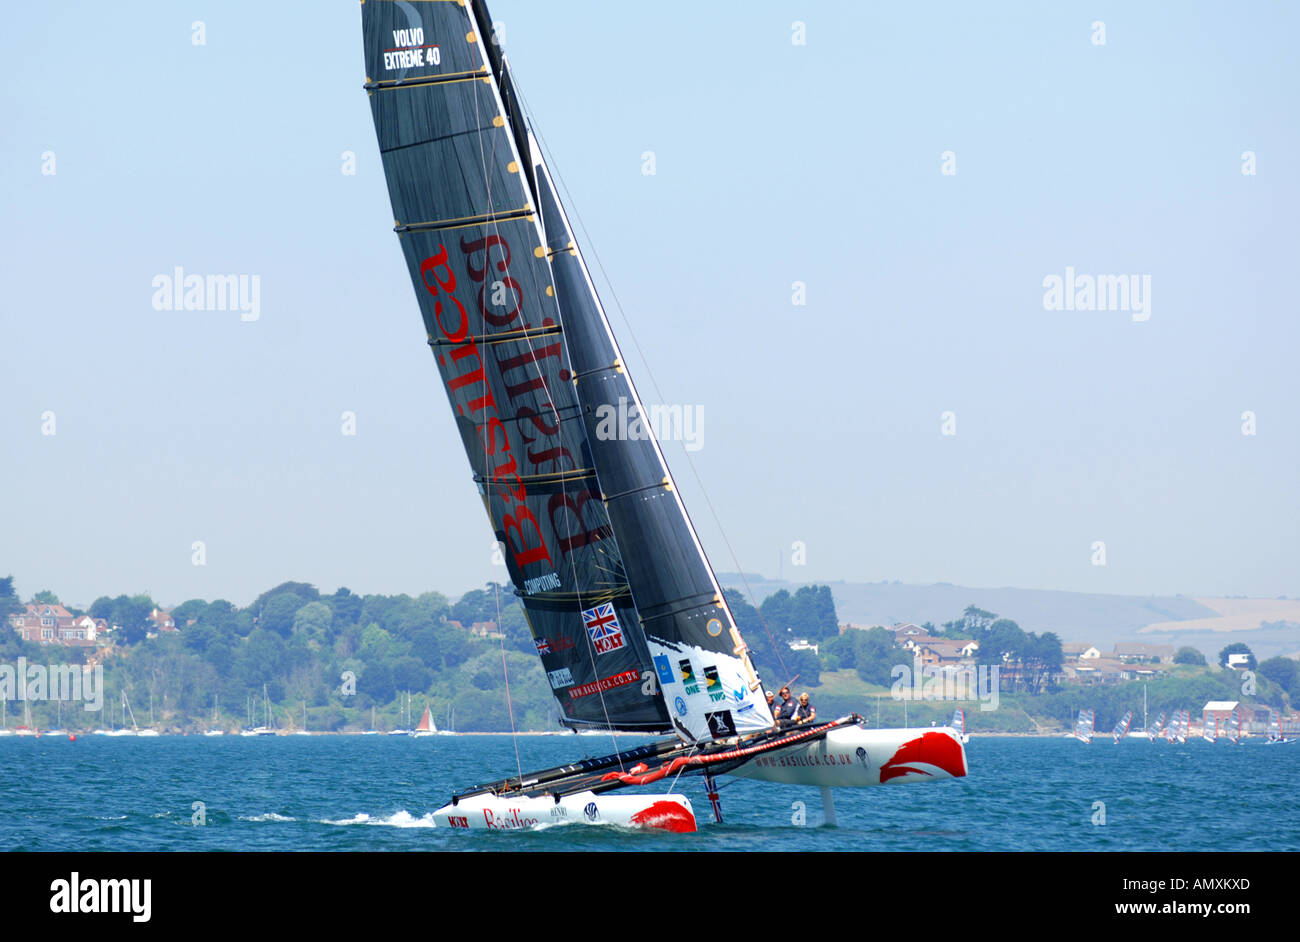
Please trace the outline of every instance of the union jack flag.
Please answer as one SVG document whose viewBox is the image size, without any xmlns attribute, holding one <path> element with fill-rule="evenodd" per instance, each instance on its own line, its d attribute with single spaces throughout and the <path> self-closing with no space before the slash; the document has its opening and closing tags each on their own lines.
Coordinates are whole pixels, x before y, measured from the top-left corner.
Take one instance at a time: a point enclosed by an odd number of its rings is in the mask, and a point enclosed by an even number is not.
<svg viewBox="0 0 1300 942">
<path fill-rule="evenodd" d="M 550 640 L 544 637 L 535 639 L 536 648 L 539 655 L 551 654 Z"/>
<path fill-rule="evenodd" d="M 615 613 L 613 603 L 608 603 L 582 611 L 583 621 L 597 654 L 602 654 L 622 648 L 624 644 L 624 638 Z"/>
</svg>

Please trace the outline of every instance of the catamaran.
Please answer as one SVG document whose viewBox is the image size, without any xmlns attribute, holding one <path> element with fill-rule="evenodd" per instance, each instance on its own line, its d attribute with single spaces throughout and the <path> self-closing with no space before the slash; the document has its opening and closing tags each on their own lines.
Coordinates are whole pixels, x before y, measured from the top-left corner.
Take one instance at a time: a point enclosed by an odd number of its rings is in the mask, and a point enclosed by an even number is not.
<svg viewBox="0 0 1300 942">
<path fill-rule="evenodd" d="M 573 821 L 696 830 L 690 799 L 674 794 L 609 795 L 610 791 L 700 774 L 717 821 L 722 819 L 714 778 L 724 773 L 783 783 L 821 786 L 828 821 L 834 820 L 829 787 L 935 780 L 966 775 L 966 755 L 954 729 L 867 729 L 856 714 L 792 728 L 774 727 L 763 685 L 689 517 L 627 368 L 482 0 L 426 3 L 368 0 L 361 5 L 367 89 L 398 235 L 427 335 L 473 474 L 567 728 L 673 735 L 648 745 L 464 789 L 433 815 L 437 826 L 511 830 Z M 626 434 L 609 430 L 609 414 L 627 415 Z"/>
</svg>

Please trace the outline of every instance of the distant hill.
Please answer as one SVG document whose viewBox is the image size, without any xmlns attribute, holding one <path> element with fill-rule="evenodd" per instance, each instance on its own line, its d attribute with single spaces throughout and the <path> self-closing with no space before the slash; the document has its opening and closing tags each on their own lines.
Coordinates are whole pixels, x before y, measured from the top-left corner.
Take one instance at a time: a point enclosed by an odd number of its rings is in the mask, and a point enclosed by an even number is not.
<svg viewBox="0 0 1300 942">
<path fill-rule="evenodd" d="M 1300 651 L 1300 600 L 1201 599 L 1181 596 L 1131 596 L 1034 589 L 965 587 L 946 583 L 916 585 L 893 582 L 819 582 L 831 586 L 840 622 L 870 626 L 904 622 L 941 624 L 956 619 L 969 604 L 1012 619 L 1028 632 L 1055 631 L 1064 641 L 1088 642 L 1108 651 L 1118 641 L 1189 645 L 1213 658 L 1228 642 L 1245 641 L 1260 659 Z M 808 583 L 769 579 L 756 574 L 718 573 L 720 583 L 744 592 L 746 580 L 758 603 L 781 588 L 790 591 Z"/>
</svg>

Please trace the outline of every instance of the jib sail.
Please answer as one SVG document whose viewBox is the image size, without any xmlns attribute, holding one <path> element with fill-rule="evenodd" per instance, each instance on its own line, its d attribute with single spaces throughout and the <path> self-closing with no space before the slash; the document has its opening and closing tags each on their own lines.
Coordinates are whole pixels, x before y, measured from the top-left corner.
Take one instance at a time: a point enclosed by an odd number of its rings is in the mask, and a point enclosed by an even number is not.
<svg viewBox="0 0 1300 942">
<path fill-rule="evenodd" d="M 565 337 L 574 371 L 574 383 L 608 514 L 615 533 L 620 535 L 626 573 L 669 714 L 683 738 L 702 740 L 723 738 L 771 727 L 772 718 L 745 645 L 677 491 L 647 415 L 633 385 L 540 151 L 534 150 L 534 167 L 556 292 L 565 325 Z"/>
<path fill-rule="evenodd" d="M 625 574 L 626 565 L 604 505 L 583 423 L 532 182 L 532 161 L 523 157 L 515 139 L 523 118 L 502 96 L 513 97 L 499 56 L 489 50 L 486 13 L 465 3 L 364 0 L 362 11 L 368 93 L 398 233 L 427 333 L 477 484 L 532 630 L 539 655 L 567 725 L 665 732 L 671 728 Z"/>
</svg>

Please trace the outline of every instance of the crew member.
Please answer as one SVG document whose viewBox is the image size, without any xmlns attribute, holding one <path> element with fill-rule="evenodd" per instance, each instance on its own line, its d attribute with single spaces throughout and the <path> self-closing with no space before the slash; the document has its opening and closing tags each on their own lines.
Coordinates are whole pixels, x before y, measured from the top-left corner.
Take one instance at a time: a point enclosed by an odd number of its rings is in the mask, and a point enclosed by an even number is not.
<svg viewBox="0 0 1300 942">
<path fill-rule="evenodd" d="M 776 719 L 781 726 L 792 725 L 797 707 L 797 703 L 792 697 L 788 687 L 782 687 L 779 693 L 782 701 L 776 712 Z"/>
<path fill-rule="evenodd" d="M 778 706 L 775 701 L 775 695 L 770 691 L 766 691 L 766 699 L 770 714 L 775 721 L 777 717 Z"/>
<path fill-rule="evenodd" d="M 800 695 L 798 704 L 794 715 L 796 724 L 810 724 L 816 721 L 816 712 L 815 708 L 811 703 L 808 693 L 805 692 Z"/>
</svg>

